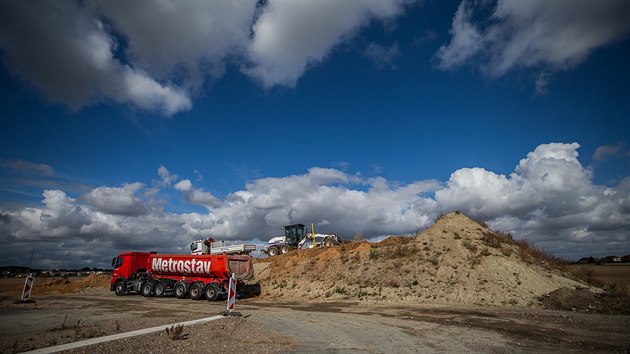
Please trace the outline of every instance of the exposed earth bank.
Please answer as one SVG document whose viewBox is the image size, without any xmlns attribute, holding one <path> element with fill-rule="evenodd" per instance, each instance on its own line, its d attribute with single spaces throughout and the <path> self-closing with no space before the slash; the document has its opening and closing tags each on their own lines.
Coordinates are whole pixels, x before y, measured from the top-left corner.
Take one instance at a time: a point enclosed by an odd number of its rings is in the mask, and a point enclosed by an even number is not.
<svg viewBox="0 0 630 354">
<path fill-rule="evenodd" d="M 304 298 L 313 301 L 356 301 L 378 303 L 417 304 L 441 304 L 516 307 L 541 307 L 548 294 L 565 287 L 570 291 L 584 289 L 590 293 L 601 294 L 603 290 L 579 280 L 559 267 L 558 263 L 546 253 L 524 241 L 513 240 L 511 236 L 491 230 L 483 223 L 474 220 L 458 212 L 454 212 L 441 217 L 427 230 L 412 237 L 392 236 L 379 243 L 353 242 L 330 248 L 319 248 L 300 251 L 292 251 L 286 254 L 259 260 L 255 263 L 257 282 L 261 283 L 262 299 L 289 299 Z"/>
</svg>

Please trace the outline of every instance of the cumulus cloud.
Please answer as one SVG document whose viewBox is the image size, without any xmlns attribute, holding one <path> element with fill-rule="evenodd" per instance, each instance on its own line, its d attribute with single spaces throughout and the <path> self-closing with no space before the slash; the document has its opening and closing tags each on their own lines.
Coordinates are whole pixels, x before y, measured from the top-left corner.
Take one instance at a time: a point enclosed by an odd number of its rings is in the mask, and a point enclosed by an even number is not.
<svg viewBox="0 0 630 354">
<path fill-rule="evenodd" d="M 178 72 L 186 87 L 197 88 L 203 83 L 206 77 L 217 78 L 223 75 L 226 56 L 243 50 L 249 40 L 250 27 L 256 5 L 256 0 L 244 1 L 154 1 L 149 6 L 144 2 L 96 1 L 95 11 L 110 20 L 115 31 L 124 35 L 128 42 L 125 54 L 135 65 L 142 68 L 153 77 L 164 79 L 170 78 Z"/>
<path fill-rule="evenodd" d="M 508 176 L 496 174 L 481 168 L 468 168 L 457 170 L 451 175 L 446 188 L 436 192 L 435 197 L 441 208 L 446 210 L 460 207 L 471 215 L 487 220 L 493 219 L 499 216 L 508 216 L 521 217 L 539 212 L 538 219 L 543 216 L 552 218 L 589 211 L 600 201 L 604 191 L 591 184 L 592 172 L 582 166 L 578 160 L 577 143 L 567 144 L 552 143 L 539 146 L 517 165 L 513 173 Z"/>
<path fill-rule="evenodd" d="M 187 92 L 175 85 L 165 82 L 159 82 L 147 75 L 144 71 L 123 63 L 114 56 L 119 42 L 106 30 L 102 21 L 89 8 L 73 1 L 9 1 L 0 2 L 0 45 L 5 63 L 17 74 L 48 96 L 51 100 L 64 103 L 75 110 L 95 102 L 112 101 L 158 112 L 167 116 L 191 108 L 191 101 Z"/>
<path fill-rule="evenodd" d="M 168 116 L 192 109 L 192 98 L 208 81 L 222 78 L 227 62 L 241 67 L 243 72 L 256 79 L 265 87 L 280 85 L 292 87 L 309 67 L 323 61 L 336 46 L 353 36 L 372 20 L 389 20 L 402 13 L 409 0 L 374 0 L 351 2 L 325 1 L 304 2 L 280 1 L 179 1 L 127 2 L 105 1 L 83 2 L 70 0 L 50 1 L 37 0 L 33 1 L 8 0 L 0 2 L 0 46 L 4 63 L 12 73 L 26 81 L 54 102 L 60 102 L 75 110 L 95 103 L 113 102 Z"/>
<path fill-rule="evenodd" d="M 593 184 L 593 171 L 579 163 L 578 143 L 551 143 L 538 146 L 517 163 L 512 173 L 504 175 L 480 167 L 457 169 L 445 183 L 433 180 L 399 183 L 379 177 L 367 178 L 337 170 L 313 167 L 304 174 L 251 180 L 242 190 L 231 193 L 222 201 L 185 179 L 176 183 L 171 179 L 168 186 L 183 193 L 190 202 L 209 206 L 207 213 L 171 213 L 158 208 L 147 208 L 145 213 L 133 213 L 142 185 L 137 183 L 114 187 L 97 187 L 78 201 L 60 190 L 45 190 L 41 205 L 12 210 L 0 210 L 0 238 L 7 247 L 2 251 L 6 262 L 17 262 L 20 250 L 27 245 L 39 245 L 47 250 L 41 261 L 46 264 L 68 264 L 68 254 L 73 256 L 77 265 L 96 264 L 106 266 L 110 258 L 118 252 L 132 250 L 154 250 L 162 252 L 185 252 L 191 240 L 208 237 L 235 242 L 261 242 L 278 233 L 281 224 L 317 222 L 317 232 L 336 232 L 347 238 L 358 233 L 370 238 L 394 234 L 410 234 L 431 224 L 439 213 L 457 210 L 487 222 L 493 227 L 514 234 L 516 238 L 525 238 L 558 255 L 574 258 L 630 252 L 630 178 L 625 178 L 613 187 Z M 164 168 L 161 175 L 168 178 L 174 176 Z"/>
<path fill-rule="evenodd" d="M 185 179 L 172 186 L 177 190 L 183 192 L 187 201 L 194 204 L 198 204 L 204 206 L 209 209 L 217 207 L 221 205 L 221 201 L 211 193 L 203 190 L 204 189 L 198 189 L 193 187 L 189 179 Z"/>
<path fill-rule="evenodd" d="M 373 20 L 387 20 L 404 13 L 405 5 L 411 1 L 397 0 L 376 0 L 341 2 L 329 0 L 319 1 L 275 1 L 271 0 L 267 4 L 253 26 L 253 40 L 248 49 L 247 55 L 252 64 L 243 67 L 243 72 L 257 79 L 266 87 L 278 85 L 293 87 L 309 66 L 316 65 L 325 59 L 334 47 L 355 35 L 358 30 Z"/>
<path fill-rule="evenodd" d="M 450 32 L 452 36 L 450 43 L 443 46 L 437 51 L 438 67 L 444 69 L 455 69 L 467 64 L 479 65 L 481 71 L 493 77 L 501 76 L 511 70 L 522 68 L 540 68 L 551 71 L 570 69 L 583 61 L 596 49 L 626 38 L 630 32 L 630 23 L 627 15 L 630 11 L 630 3 L 623 0 L 612 0 L 592 1 L 588 0 L 568 1 L 513 1 L 501 0 L 494 2 L 475 2 L 463 0 L 454 17 Z M 480 13 L 489 13 L 484 19 Z"/>
<path fill-rule="evenodd" d="M 105 213 L 130 216 L 137 216 L 146 213 L 147 209 L 141 200 L 136 196 L 136 192 L 145 186 L 141 183 L 137 182 L 135 183 L 125 184 L 121 187 L 106 187 L 104 186 L 96 188 L 83 196 L 84 200 L 96 209 Z"/>
</svg>

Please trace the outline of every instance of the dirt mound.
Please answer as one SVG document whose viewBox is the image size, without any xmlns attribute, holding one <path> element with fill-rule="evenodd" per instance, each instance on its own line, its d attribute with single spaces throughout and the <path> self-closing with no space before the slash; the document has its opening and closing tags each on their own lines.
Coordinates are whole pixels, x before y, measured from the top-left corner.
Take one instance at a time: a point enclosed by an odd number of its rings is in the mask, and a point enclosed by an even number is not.
<svg viewBox="0 0 630 354">
<path fill-rule="evenodd" d="M 31 296 L 59 294 L 77 293 L 89 288 L 94 288 L 109 289 L 110 281 L 111 277 L 108 275 L 99 275 L 93 274 L 86 277 L 75 277 L 53 278 L 35 277 Z M 11 293 L 18 297 L 21 295 L 24 285 L 16 286 Z"/>
<path fill-rule="evenodd" d="M 261 285 L 263 297 L 292 299 L 307 298 L 315 301 L 352 300 L 409 303 L 500 305 L 509 306 L 528 306 L 540 304 L 539 297 L 563 287 L 586 287 L 584 283 L 570 279 L 536 248 L 532 248 L 526 243 L 512 240 L 511 236 L 492 231 L 487 226 L 456 211 L 440 217 L 433 226 L 414 237 L 393 236 L 379 243 L 355 242 L 332 247 L 295 251 L 256 262 L 256 278 Z"/>
<path fill-rule="evenodd" d="M 584 312 L 612 314 L 630 314 L 630 297 L 622 293 L 595 293 L 587 289 L 581 288 L 561 288 L 541 297 L 541 301 L 546 308 L 561 310 L 569 310 L 579 312 Z"/>
</svg>

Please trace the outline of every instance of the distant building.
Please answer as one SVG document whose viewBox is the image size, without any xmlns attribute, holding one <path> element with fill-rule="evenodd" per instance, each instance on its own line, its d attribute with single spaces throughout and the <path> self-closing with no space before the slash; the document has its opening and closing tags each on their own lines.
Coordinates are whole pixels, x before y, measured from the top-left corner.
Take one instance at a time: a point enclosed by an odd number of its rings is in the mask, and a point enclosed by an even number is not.
<svg viewBox="0 0 630 354">
<path fill-rule="evenodd" d="M 624 262 L 630 262 L 630 255 L 626 255 L 622 257 L 621 256 L 621 261 Z"/>
<path fill-rule="evenodd" d="M 584 257 L 578 260 L 576 263 L 581 264 L 592 263 L 596 263 L 596 259 L 595 258 L 591 256 L 592 257 Z"/>
<path fill-rule="evenodd" d="M 621 262 L 621 258 L 617 256 L 607 256 L 602 259 L 602 262 L 607 263 L 619 263 Z"/>
</svg>

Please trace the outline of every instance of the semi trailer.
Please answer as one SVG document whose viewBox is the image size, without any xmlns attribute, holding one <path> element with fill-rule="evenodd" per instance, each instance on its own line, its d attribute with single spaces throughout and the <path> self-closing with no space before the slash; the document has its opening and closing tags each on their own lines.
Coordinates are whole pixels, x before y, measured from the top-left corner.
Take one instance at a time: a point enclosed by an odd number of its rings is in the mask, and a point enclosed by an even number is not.
<svg viewBox="0 0 630 354">
<path fill-rule="evenodd" d="M 134 293 L 139 293 L 146 297 L 161 297 L 173 295 L 179 299 L 188 298 L 195 300 L 205 298 L 210 301 L 217 300 L 227 293 L 230 278 L 233 274 L 240 281 L 252 279 L 254 275 L 251 255 L 222 254 L 218 255 L 198 255 L 158 254 L 154 252 L 126 252 L 120 254 L 112 260 L 113 271 L 110 288 L 118 296 Z"/>
</svg>

